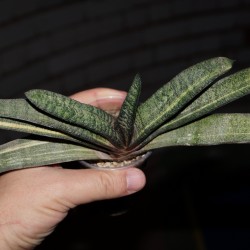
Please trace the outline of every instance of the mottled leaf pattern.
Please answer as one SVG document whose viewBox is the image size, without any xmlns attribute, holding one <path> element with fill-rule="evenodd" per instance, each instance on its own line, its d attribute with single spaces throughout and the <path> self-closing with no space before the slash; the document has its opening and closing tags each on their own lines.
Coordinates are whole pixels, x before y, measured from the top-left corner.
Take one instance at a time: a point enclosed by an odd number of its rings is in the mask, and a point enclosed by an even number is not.
<svg viewBox="0 0 250 250">
<path fill-rule="evenodd" d="M 0 117 L 6 118 L 10 118 L 22 121 L 26 121 L 39 126 L 43 126 L 47 128 L 53 129 L 83 140 L 106 148 L 111 148 L 111 145 L 109 141 L 102 137 L 85 129 L 75 126 L 69 124 L 58 120 L 44 114 L 40 112 L 30 105 L 27 100 L 21 99 L 9 99 L 5 100 L 0 100 Z"/>
<path fill-rule="evenodd" d="M 172 129 L 176 128 L 196 119 L 226 104 L 244 96 L 250 93 L 250 69 L 245 69 L 222 79 L 217 82 L 207 90 L 200 96 L 195 100 L 186 108 L 178 115 L 173 119 L 168 122 L 155 131 L 143 141 L 143 145 L 142 146 L 146 144 L 154 138 L 160 134 L 164 133 Z"/>
<path fill-rule="evenodd" d="M 245 143 L 250 143 L 250 114 L 214 114 L 199 120 L 190 124 L 161 135 L 155 138 L 142 149 L 142 151 L 146 151 L 154 149 L 163 147 L 178 146 L 186 146 L 213 145 L 222 144 Z"/>
<path fill-rule="evenodd" d="M 87 129 L 96 133 L 109 140 L 116 146 L 121 146 L 122 144 L 119 134 L 114 131 L 114 118 L 110 115 L 104 111 L 93 106 L 82 103 L 65 96 L 52 92 L 44 90 L 31 90 L 25 93 L 27 98 L 37 107 L 45 112 L 62 120 L 70 123 Z"/>
<path fill-rule="evenodd" d="M 115 117 L 97 108 L 76 101 L 62 95 L 44 90 L 31 90 L 26 93 L 27 99 L 18 99 L 0 100 L 0 129 L 6 129 L 19 131 L 40 136 L 35 139 L 18 139 L 0 146 L 0 173 L 15 169 L 60 163 L 69 161 L 107 159 L 105 160 L 126 159 L 161 147 L 180 146 L 191 146 L 242 143 L 250 143 L 250 114 L 214 114 L 204 117 L 218 108 L 230 102 L 250 93 L 250 69 L 245 69 L 223 78 L 215 82 L 216 78 L 220 77 L 231 68 L 232 62 L 229 58 L 216 57 L 197 64 L 183 71 L 161 88 L 147 100 L 138 107 L 141 84 L 140 76 L 136 75 L 118 116 Z"/>
<path fill-rule="evenodd" d="M 133 134 L 134 128 L 134 122 L 138 105 L 139 98 L 141 90 L 141 79 L 139 75 L 137 74 L 134 79 L 132 85 L 129 90 L 127 95 L 125 101 L 124 101 L 115 124 L 115 128 L 121 129 L 121 133 L 122 133 L 124 138 L 125 146 L 128 146 L 131 140 Z"/>
<path fill-rule="evenodd" d="M 220 57 L 207 60 L 190 67 L 179 74 L 168 83 L 161 88 L 145 102 L 139 106 L 135 122 L 136 131 L 135 140 L 132 144 L 132 146 L 138 144 L 157 128 L 178 112 L 185 105 L 191 101 L 191 100 L 214 80 L 221 75 L 229 70 L 232 65 L 232 61 L 226 58 Z"/>
<path fill-rule="evenodd" d="M 6 118 L 0 118 L 0 129 L 12 130 L 15 131 L 27 133 L 31 134 L 44 136 L 47 137 L 54 138 L 71 141 L 74 142 L 81 144 L 85 144 L 83 142 L 67 135 L 60 132 L 55 131 L 37 126 L 30 124 L 29 123 L 15 120 Z"/>
<path fill-rule="evenodd" d="M 71 144 L 65 143 L 51 142 L 40 140 L 18 139 L 5 144 L 0 146 L 0 173 L 2 172 L 9 171 L 15 169 L 25 168 L 65 162 L 80 160 L 94 159 L 98 159 L 97 152 L 91 149 Z"/>
</svg>

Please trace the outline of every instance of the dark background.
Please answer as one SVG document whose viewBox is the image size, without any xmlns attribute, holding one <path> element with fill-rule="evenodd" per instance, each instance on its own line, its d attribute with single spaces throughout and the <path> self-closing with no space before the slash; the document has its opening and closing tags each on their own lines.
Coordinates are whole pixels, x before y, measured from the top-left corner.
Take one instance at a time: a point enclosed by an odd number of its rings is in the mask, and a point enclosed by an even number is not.
<svg viewBox="0 0 250 250">
<path fill-rule="evenodd" d="M 97 87 L 109 87 L 123 90 L 127 90 L 135 74 L 139 71 L 143 80 L 142 101 L 183 69 L 197 62 L 216 56 L 225 56 L 236 60 L 233 71 L 250 66 L 250 0 L 212 0 L 208 1 L 156 0 L 119 1 L 111 0 L 98 1 L 36 0 L 0 0 L 0 98 L 11 98 L 22 97 L 24 92 L 33 88 L 42 88 L 68 95 L 81 90 Z M 250 249 L 250 220 L 248 215 L 250 206 L 249 161 L 250 146 L 246 145 L 229 145 L 208 147 L 185 147 L 157 150 L 149 160 L 145 169 L 148 180 L 147 185 L 143 191 L 120 202 L 125 202 L 129 209 L 125 214 L 118 216 L 110 216 L 110 209 L 117 205 L 102 201 L 78 207 L 59 225 L 55 232 L 42 243 L 38 250 L 60 249 L 64 250 L 129 249 L 141 250 L 154 249 L 182 250 L 191 249 L 203 250 L 230 249 Z M 219 110 L 225 112 L 249 112 L 250 97 L 245 97 Z M 17 136 L 16 133 L 0 131 L 0 142 L 3 143 Z"/>
</svg>

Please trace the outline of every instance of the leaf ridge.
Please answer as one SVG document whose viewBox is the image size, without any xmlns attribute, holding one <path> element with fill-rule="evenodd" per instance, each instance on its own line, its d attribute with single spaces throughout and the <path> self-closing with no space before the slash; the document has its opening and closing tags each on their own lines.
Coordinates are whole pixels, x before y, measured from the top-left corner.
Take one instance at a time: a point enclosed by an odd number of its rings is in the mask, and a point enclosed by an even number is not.
<svg viewBox="0 0 250 250">
<path fill-rule="evenodd" d="M 161 135 L 155 138 L 144 147 L 141 149 L 144 151 L 152 150 L 157 148 L 175 146 L 190 146 L 213 145 L 223 144 L 242 143 L 250 143 L 250 114 L 243 114 L 235 113 L 233 114 L 213 114 L 192 123 L 179 128 L 168 132 Z"/>
<path fill-rule="evenodd" d="M 94 159 L 99 159 L 97 151 L 77 145 L 65 143 L 61 143 L 45 141 L 38 140 L 22 139 L 18 139 L 5 144 L 0 146 L 0 173 L 16 169 L 33 167 L 72 161 Z"/>
<path fill-rule="evenodd" d="M 207 90 L 203 93 L 193 102 L 188 106 L 178 115 L 172 120 L 165 124 L 150 135 L 143 143 L 144 145 L 154 138 L 160 134 L 165 133 L 170 130 L 174 129 L 187 123 L 199 118 L 220 107 L 224 105 L 248 94 L 250 94 L 250 68 L 247 68 L 221 79 L 215 83 Z"/>
<path fill-rule="evenodd" d="M 138 73 L 135 77 L 131 86 L 124 101 L 118 116 L 115 123 L 115 127 L 118 127 L 121 131 L 123 135 L 125 146 L 128 146 L 131 140 L 134 130 L 134 122 L 138 105 L 141 89 L 141 79 L 139 74 Z"/>
<path fill-rule="evenodd" d="M 229 70 L 232 66 L 232 60 L 222 57 L 214 58 L 196 64 L 184 70 L 161 88 L 145 102 L 139 106 L 135 122 L 137 133 L 135 140 L 131 146 L 135 145 L 139 143 L 164 122 L 170 118 L 183 108 L 183 107 L 205 88 L 212 83 L 215 79 Z"/>
<path fill-rule="evenodd" d="M 112 147 L 109 141 L 102 137 L 92 132 L 82 128 L 72 125 L 66 123 L 53 118 L 42 113 L 38 111 L 32 106 L 30 104 L 27 100 L 23 99 L 5 99 L 0 101 L 0 117 L 5 118 L 9 118 L 19 120 L 26 122 L 29 122 L 33 124 L 41 125 L 47 128 L 51 128 L 78 138 L 95 144 L 99 146 L 111 149 Z"/>
<path fill-rule="evenodd" d="M 121 146 L 122 143 L 118 133 L 114 129 L 114 118 L 110 115 L 104 111 L 93 106 L 87 104 L 81 103 L 68 97 L 50 91 L 44 90 L 35 89 L 29 91 L 25 93 L 27 98 L 31 101 L 33 105 L 47 113 L 69 123 L 85 128 L 95 133 L 100 135 L 110 141 L 116 146 Z"/>
</svg>

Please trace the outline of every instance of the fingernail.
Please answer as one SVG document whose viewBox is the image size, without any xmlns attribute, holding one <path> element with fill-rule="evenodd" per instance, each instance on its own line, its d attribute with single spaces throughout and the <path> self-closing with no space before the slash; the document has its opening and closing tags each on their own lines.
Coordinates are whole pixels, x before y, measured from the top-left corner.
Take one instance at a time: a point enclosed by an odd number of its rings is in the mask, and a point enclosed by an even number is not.
<svg viewBox="0 0 250 250">
<path fill-rule="evenodd" d="M 127 170 L 127 188 L 129 193 L 133 193 L 138 191 L 142 189 L 144 186 L 146 181 L 144 173 L 140 170 L 136 168 L 131 168 Z"/>
</svg>

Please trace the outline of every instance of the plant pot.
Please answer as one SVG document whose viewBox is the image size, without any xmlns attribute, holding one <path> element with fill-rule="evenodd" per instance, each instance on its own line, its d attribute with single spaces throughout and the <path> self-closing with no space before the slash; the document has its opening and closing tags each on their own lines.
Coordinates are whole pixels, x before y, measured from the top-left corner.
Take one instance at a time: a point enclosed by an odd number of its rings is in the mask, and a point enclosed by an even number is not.
<svg viewBox="0 0 250 250">
<path fill-rule="evenodd" d="M 140 192 L 127 196 L 122 197 L 108 200 L 104 200 L 96 202 L 96 205 L 101 214 L 105 216 L 113 216 L 111 217 L 124 215 L 128 212 L 133 209 L 141 202 L 140 199 Z M 124 169 L 132 167 L 136 167 L 141 169 L 145 168 L 147 164 L 147 160 L 151 154 L 153 152 L 146 152 L 139 160 L 135 160 L 135 161 L 129 164 L 123 166 L 109 167 L 101 167 L 97 165 L 95 164 L 97 163 L 90 163 L 86 161 L 81 161 L 80 164 L 87 168 L 97 169 L 101 170 L 112 171 Z"/>
<path fill-rule="evenodd" d="M 127 212 L 138 204 L 138 199 L 139 193 L 135 194 L 110 200 L 105 200 L 97 202 L 96 204 L 99 208 L 101 213 L 107 216 L 118 216 L 126 214 Z M 146 152 L 140 159 L 136 159 L 132 162 L 128 164 L 122 166 L 110 167 L 101 167 L 96 164 L 97 163 L 92 163 L 85 161 L 80 161 L 80 164 L 84 166 L 85 168 L 89 168 L 109 171 L 112 170 L 114 171 L 132 167 L 136 167 L 142 169 L 146 167 L 147 161 L 152 152 Z"/>
<path fill-rule="evenodd" d="M 105 161 L 101 160 L 95 161 L 78 161 L 84 168 L 88 168 L 102 170 L 119 170 L 134 167 L 142 169 L 146 167 L 147 160 L 152 152 L 147 152 L 143 154 L 135 157 L 131 159 L 129 155 L 122 161 Z M 105 200 L 97 202 L 96 203 L 102 214 L 110 216 L 115 216 L 122 215 L 128 212 L 131 208 L 137 204 L 138 198 L 138 193 L 135 194 L 110 200 Z M 117 116 L 122 105 L 123 99 L 119 97 L 119 98 L 112 96 L 113 97 L 102 98 L 93 104 L 104 110 L 112 115 Z"/>
<path fill-rule="evenodd" d="M 144 163 L 148 158 L 151 154 L 151 152 L 146 152 L 145 154 L 139 155 L 132 158 L 128 155 L 128 157 L 122 159 L 124 160 L 117 161 L 113 160 L 107 161 L 79 161 L 81 165 L 87 168 L 91 168 L 105 170 L 115 170 L 127 168 L 132 167 L 138 167 L 143 168 Z M 120 109 L 124 100 L 121 96 L 109 96 L 97 99 L 94 103 L 88 103 L 104 110 L 108 113 L 114 116 L 118 116 L 119 112 Z"/>
<path fill-rule="evenodd" d="M 87 168 L 90 168 L 102 170 L 116 170 L 123 169 L 131 167 L 143 168 L 145 165 L 147 159 L 148 159 L 152 152 L 149 151 L 142 155 L 137 156 L 132 159 L 126 159 L 122 161 L 105 161 L 99 160 L 101 161 L 80 161 L 80 164 Z"/>
</svg>

